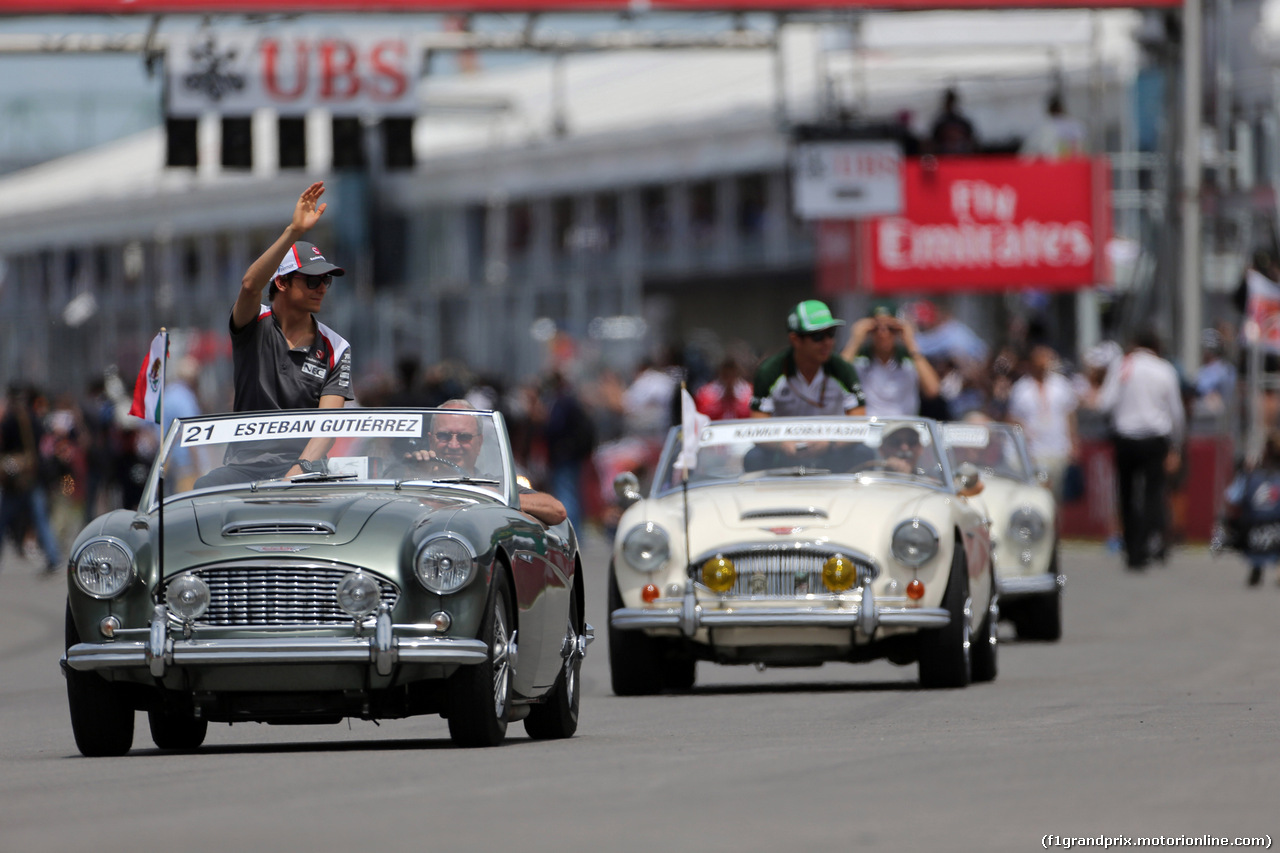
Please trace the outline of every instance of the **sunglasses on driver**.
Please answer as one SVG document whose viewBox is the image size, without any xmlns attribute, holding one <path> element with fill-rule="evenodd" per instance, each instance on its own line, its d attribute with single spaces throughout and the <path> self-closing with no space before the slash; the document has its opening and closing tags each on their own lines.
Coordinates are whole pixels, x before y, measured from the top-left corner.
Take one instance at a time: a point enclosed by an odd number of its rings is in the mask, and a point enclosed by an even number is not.
<svg viewBox="0 0 1280 853">
<path fill-rule="evenodd" d="M 810 340 L 816 342 L 821 342 L 827 340 L 834 339 L 837 331 L 833 328 L 814 332 L 805 333 L 804 336 Z"/>
<path fill-rule="evenodd" d="M 301 279 L 309 290 L 314 290 L 322 286 L 328 287 L 332 284 L 333 278 L 332 274 L 314 275 L 304 274 L 295 272 L 292 277 L 296 279 Z"/>
<path fill-rule="evenodd" d="M 435 440 L 440 444 L 444 445 L 449 443 L 451 439 L 455 439 L 460 444 L 468 444 L 475 438 L 475 434 L 470 432 L 436 431 L 434 435 Z"/>
</svg>

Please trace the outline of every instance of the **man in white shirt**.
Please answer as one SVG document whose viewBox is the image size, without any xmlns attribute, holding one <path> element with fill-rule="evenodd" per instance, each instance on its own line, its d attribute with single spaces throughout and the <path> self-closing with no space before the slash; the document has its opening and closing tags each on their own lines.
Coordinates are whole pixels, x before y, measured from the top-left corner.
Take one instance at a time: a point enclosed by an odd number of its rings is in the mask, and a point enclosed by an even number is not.
<svg viewBox="0 0 1280 853">
<path fill-rule="evenodd" d="M 1173 365 L 1159 356 L 1159 340 L 1154 331 L 1144 330 L 1135 335 L 1131 352 L 1111 366 L 1099 394 L 1099 409 L 1111 412 L 1113 428 L 1122 525 L 1128 568 L 1135 570 L 1144 569 L 1152 557 L 1163 558 L 1167 495 L 1166 476 L 1177 471 L 1180 465 L 1179 449 L 1185 430 L 1185 418 L 1178 375 Z"/>
<path fill-rule="evenodd" d="M 940 381 L 936 372 L 917 347 L 914 329 L 909 321 L 897 319 L 889 305 L 875 306 L 870 316 L 855 323 L 850 340 L 841 355 L 855 365 L 866 399 L 866 414 L 883 417 L 920 414 L 922 398 L 929 399 L 937 396 L 940 390 Z"/>
<path fill-rule="evenodd" d="M 1076 419 L 1077 397 L 1069 379 L 1053 370 L 1057 360 L 1055 351 L 1046 344 L 1038 344 L 1031 349 L 1027 373 L 1012 385 L 1009 401 L 1009 416 L 1012 421 L 1022 426 L 1033 463 L 1048 474 L 1050 486 L 1057 498 L 1061 501 L 1063 476 L 1068 465 L 1078 457 L 1078 441 Z"/>
</svg>

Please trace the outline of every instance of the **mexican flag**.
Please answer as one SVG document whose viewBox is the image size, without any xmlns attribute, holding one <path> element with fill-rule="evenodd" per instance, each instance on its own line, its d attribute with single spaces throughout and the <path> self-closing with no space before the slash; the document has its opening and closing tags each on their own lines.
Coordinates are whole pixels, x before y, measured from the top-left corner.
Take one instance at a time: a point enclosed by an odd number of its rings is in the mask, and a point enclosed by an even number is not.
<svg viewBox="0 0 1280 853">
<path fill-rule="evenodd" d="M 151 343 L 148 355 L 140 367 L 134 387 L 133 402 L 130 411 L 131 415 L 156 423 L 161 423 L 162 399 L 168 355 L 168 332 L 163 330 L 155 336 Z"/>
</svg>

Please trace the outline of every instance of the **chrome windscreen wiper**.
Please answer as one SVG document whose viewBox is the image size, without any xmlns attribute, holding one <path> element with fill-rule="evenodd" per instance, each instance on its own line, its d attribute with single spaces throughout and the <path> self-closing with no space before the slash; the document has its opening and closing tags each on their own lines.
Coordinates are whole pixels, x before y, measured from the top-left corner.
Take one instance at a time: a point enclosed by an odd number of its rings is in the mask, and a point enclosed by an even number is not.
<svg viewBox="0 0 1280 853">
<path fill-rule="evenodd" d="M 291 483 L 304 482 L 331 482 L 357 479 L 357 474 L 350 472 L 333 473 L 319 472 L 311 472 L 298 475 L 289 479 Z"/>
</svg>

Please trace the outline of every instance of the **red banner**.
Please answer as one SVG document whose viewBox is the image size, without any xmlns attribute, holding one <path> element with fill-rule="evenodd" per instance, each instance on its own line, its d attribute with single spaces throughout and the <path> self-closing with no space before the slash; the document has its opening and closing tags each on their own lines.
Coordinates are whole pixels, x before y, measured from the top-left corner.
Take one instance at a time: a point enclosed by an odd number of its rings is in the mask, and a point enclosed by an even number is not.
<svg viewBox="0 0 1280 853">
<path fill-rule="evenodd" d="M 819 292 L 829 294 L 845 291 L 936 293 L 1025 289 L 1066 290 L 1092 286 L 1108 279 L 1105 246 L 1110 237 L 1109 167 L 1106 158 L 1054 161 L 1011 158 L 929 158 L 908 160 L 903 171 L 903 215 L 860 221 L 825 221 L 820 226 L 818 250 Z"/>
<path fill-rule="evenodd" d="M 631 12 L 636 4 L 631 0 L 0 0 L 0 15 L 23 14 L 107 14 L 321 12 L 433 12 L 450 11 L 480 13 L 490 12 L 587 11 Z M 644 7 L 654 11 L 780 11 L 861 8 L 881 10 L 917 10 L 1018 8 L 1181 8 L 1182 0 L 986 0 L 787 0 L 652 0 Z"/>
</svg>

